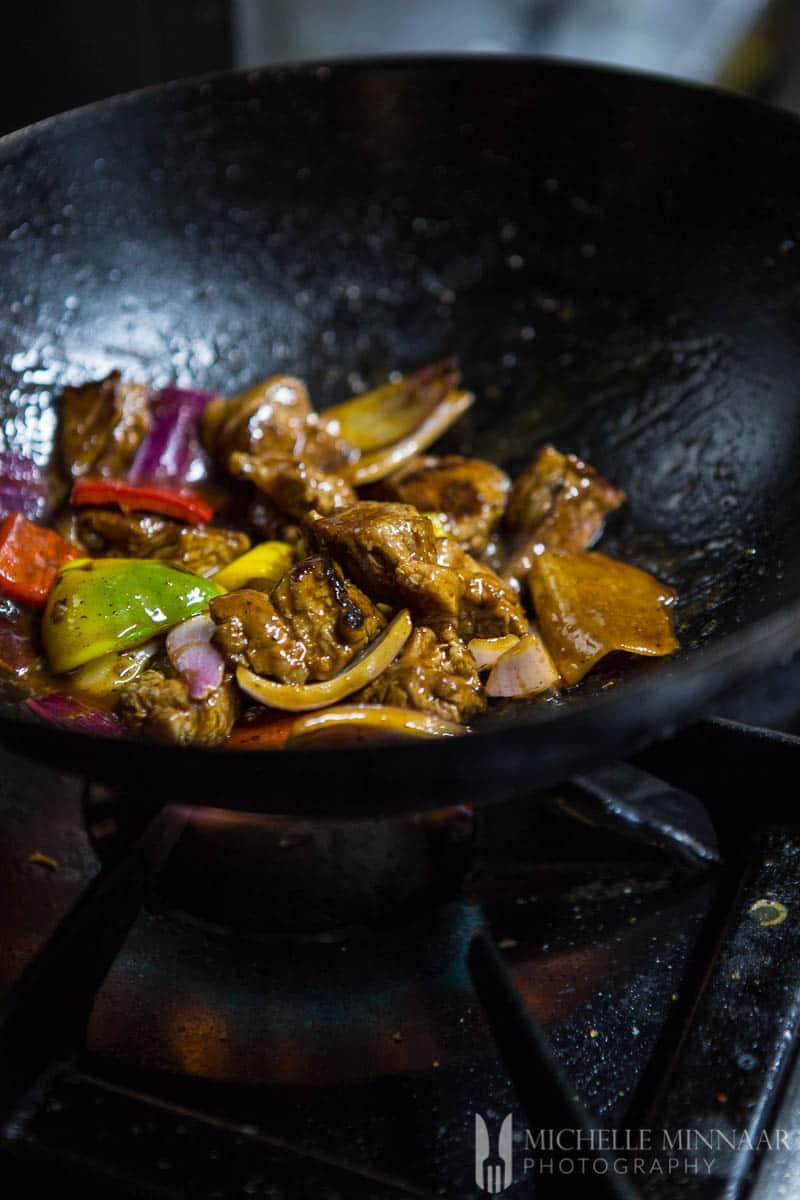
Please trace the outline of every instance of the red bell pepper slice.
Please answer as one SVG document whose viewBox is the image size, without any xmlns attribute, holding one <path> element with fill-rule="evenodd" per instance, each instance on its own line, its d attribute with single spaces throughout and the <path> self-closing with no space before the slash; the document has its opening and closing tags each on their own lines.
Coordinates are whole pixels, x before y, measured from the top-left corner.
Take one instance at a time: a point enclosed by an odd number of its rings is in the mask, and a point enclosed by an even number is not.
<svg viewBox="0 0 800 1200">
<path fill-rule="evenodd" d="M 59 569 L 65 561 L 79 556 L 80 552 L 53 530 L 33 524 L 19 512 L 8 514 L 0 526 L 0 592 L 21 604 L 39 608 L 44 606 Z"/>
<path fill-rule="evenodd" d="M 214 510 L 207 502 L 195 493 L 183 488 L 178 489 L 157 485 L 133 485 L 124 480 L 110 479 L 99 477 L 84 477 L 76 482 L 72 490 L 71 503 L 74 507 L 104 505 L 114 505 L 125 511 L 145 511 L 164 515 L 187 521 L 191 524 L 204 524 L 211 520 Z"/>
<path fill-rule="evenodd" d="M 292 727 L 298 718 L 298 713 L 291 713 L 264 712 L 256 714 L 252 719 L 247 716 L 234 728 L 225 743 L 226 747 L 250 750 L 280 749 L 284 747 L 290 735 Z"/>
</svg>

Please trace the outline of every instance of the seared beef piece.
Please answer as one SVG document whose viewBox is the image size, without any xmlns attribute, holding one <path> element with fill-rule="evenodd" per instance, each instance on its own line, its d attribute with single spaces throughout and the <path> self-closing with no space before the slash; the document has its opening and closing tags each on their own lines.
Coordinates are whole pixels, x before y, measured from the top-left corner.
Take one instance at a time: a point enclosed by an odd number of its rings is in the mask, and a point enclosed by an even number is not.
<svg viewBox="0 0 800 1200">
<path fill-rule="evenodd" d="M 345 579 L 340 569 L 326 554 L 308 558 L 292 567 L 272 592 L 271 600 L 275 608 L 307 650 L 306 662 L 309 680 L 326 679 L 342 670 L 354 656 L 372 642 L 386 625 L 386 619 L 369 598 L 356 585 Z"/>
<path fill-rule="evenodd" d="M 69 529 L 73 539 L 94 556 L 109 556 L 155 558 L 171 562 L 197 574 L 208 575 L 245 553 L 250 548 L 250 539 L 243 532 L 213 527 L 184 526 L 167 518 L 151 514 L 122 513 L 111 509 L 83 509 L 71 518 Z"/>
<path fill-rule="evenodd" d="M 293 519 L 300 520 L 311 510 L 326 515 L 353 504 L 357 498 L 351 486 L 340 476 L 326 473 L 306 462 L 287 455 L 270 455 L 261 457 L 235 452 L 230 457 L 227 467 L 236 478 L 250 481 L 271 500 L 276 507 Z"/>
<path fill-rule="evenodd" d="M 177 538 L 175 542 L 149 556 L 166 560 L 198 575 L 209 576 L 245 553 L 250 547 L 250 538 L 242 531 L 205 526 L 180 526 L 177 531 Z"/>
<path fill-rule="evenodd" d="M 219 626 L 215 641 L 230 662 L 244 664 L 257 673 L 277 678 L 283 682 L 302 683 L 330 678 L 344 668 L 358 652 L 365 648 L 386 625 L 385 619 L 369 598 L 343 577 L 339 568 L 325 555 L 307 559 L 293 567 L 273 590 L 271 597 L 253 588 L 239 590 L 212 600 L 211 616 Z"/>
<path fill-rule="evenodd" d="M 221 463 L 227 464 L 232 453 L 240 452 L 257 457 L 265 455 L 286 455 L 304 461 L 327 473 L 334 473 L 354 458 L 353 449 L 342 439 L 328 432 L 312 409 L 308 392 L 303 382 L 290 376 L 274 376 L 244 393 L 227 399 L 219 398 L 210 403 L 204 412 L 203 431 L 206 444 Z"/>
<path fill-rule="evenodd" d="M 203 435 L 207 446 L 222 462 L 226 462 L 230 454 L 236 450 L 257 454 L 261 448 L 279 452 L 292 453 L 294 443 L 311 411 L 311 402 L 306 388 L 300 379 L 279 375 L 266 380 L 245 392 L 227 399 L 220 397 L 212 401 L 205 409 L 203 420 Z"/>
<path fill-rule="evenodd" d="M 438 628 L 453 622 L 462 638 L 498 636 L 509 633 L 527 633 L 528 625 L 516 595 L 495 573 L 466 554 L 452 537 L 435 538 L 431 523 L 412 506 L 386 502 L 362 501 L 311 526 L 312 535 L 340 562 L 347 573 L 374 598 L 396 605 L 406 605 L 423 621 Z"/>
<path fill-rule="evenodd" d="M 155 514 L 137 513 L 123 513 L 110 508 L 82 508 L 61 519 L 57 524 L 62 535 L 79 544 L 93 557 L 111 556 L 144 558 L 172 542 L 179 527 L 173 520 Z"/>
<path fill-rule="evenodd" d="M 625 500 L 625 493 L 614 487 L 590 466 L 573 455 L 563 455 L 550 445 L 545 445 L 538 452 L 532 462 L 513 484 L 505 517 L 505 526 L 512 536 L 512 554 L 504 573 L 507 578 L 520 582 L 526 577 L 538 544 L 549 551 L 569 553 L 587 549 L 601 534 L 606 515 L 620 506 Z"/>
<path fill-rule="evenodd" d="M 435 632 L 429 628 L 421 626 L 416 628 L 400 655 L 381 675 L 353 698 L 353 702 L 390 705 L 434 713 L 446 719 L 464 722 L 485 708 L 485 701 L 474 662 L 465 645 L 452 630 L 446 632 L 444 640 L 440 641 Z"/>
<path fill-rule="evenodd" d="M 509 633 L 524 637 L 529 631 L 529 624 L 517 595 L 509 584 L 500 578 L 492 569 L 465 553 L 452 536 L 436 539 L 437 559 L 440 565 L 450 569 L 461 581 L 463 589 L 456 622 L 459 636 L 466 642 L 474 637 L 485 638 L 505 636 Z M 436 622 L 436 627 L 440 628 L 441 622 Z"/>
<path fill-rule="evenodd" d="M 343 437 L 330 431 L 326 425 L 324 415 L 312 414 L 306 421 L 294 443 L 293 456 L 328 474 L 335 474 L 358 459 L 359 453 Z"/>
<path fill-rule="evenodd" d="M 464 587 L 453 572 L 438 565 L 436 557 L 436 540 L 431 522 L 410 505 L 373 501 L 360 501 L 343 510 L 316 522 L 311 528 L 312 535 L 343 567 L 346 573 L 376 600 L 411 608 L 423 620 L 429 616 L 456 618 Z"/>
<path fill-rule="evenodd" d="M 440 458 L 430 455 L 413 458 L 398 471 L 375 488 L 375 496 L 411 504 L 422 512 L 440 512 L 446 515 L 451 533 L 465 549 L 474 554 L 480 553 L 486 546 L 492 531 L 502 515 L 511 482 L 504 472 L 489 462 L 452 455 Z"/>
<path fill-rule="evenodd" d="M 313 509 L 325 515 L 355 501 L 354 489 L 337 473 L 359 455 L 343 439 L 330 432 L 311 409 L 308 393 L 301 381 L 288 376 L 277 376 L 238 396 L 212 401 L 204 414 L 204 437 L 209 448 L 235 478 L 251 481 L 283 515 L 298 521 Z"/>
<path fill-rule="evenodd" d="M 90 474 L 122 477 L 130 466 L 138 448 L 150 428 L 149 389 L 141 384 L 123 382 L 119 371 L 114 371 L 103 380 L 64 389 L 61 406 L 61 452 L 65 467 L 72 477 Z"/>
<path fill-rule="evenodd" d="M 230 680 L 225 680 L 221 686 L 206 699 L 201 701 L 189 699 L 186 683 L 180 678 L 170 677 L 156 669 L 148 669 L 120 690 L 116 711 L 125 726 L 163 741 L 183 745 L 196 744 L 210 746 L 222 742 L 231 731 L 239 714 L 240 704 L 238 690 Z"/>
<path fill-rule="evenodd" d="M 229 663 L 245 666 L 258 674 L 275 678 L 287 683 L 304 683 L 309 676 L 306 662 L 307 650 L 303 642 L 295 638 L 285 621 L 279 616 L 267 595 L 257 589 L 243 588 L 212 599 L 210 607 L 211 615 L 218 627 L 214 641 Z"/>
</svg>

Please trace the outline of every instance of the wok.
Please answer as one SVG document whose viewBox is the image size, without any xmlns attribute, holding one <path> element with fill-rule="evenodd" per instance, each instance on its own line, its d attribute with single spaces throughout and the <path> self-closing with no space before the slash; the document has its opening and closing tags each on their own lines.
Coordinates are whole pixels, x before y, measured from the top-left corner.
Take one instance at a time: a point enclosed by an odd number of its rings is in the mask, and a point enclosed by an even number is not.
<svg viewBox="0 0 800 1200">
<path fill-rule="evenodd" d="M 572 65 L 509 59 L 428 59 L 338 63 L 225 74 L 158 87 L 48 120 L 0 141 L 0 394 L 6 443 L 44 461 L 52 449 L 57 388 L 119 368 L 160 385 L 174 379 L 230 393 L 267 374 L 287 369 L 306 378 L 320 407 L 385 374 L 455 352 L 479 402 L 442 445 L 449 451 L 480 453 L 515 471 L 545 438 L 586 458 L 629 493 L 629 505 L 610 525 L 603 548 L 653 571 L 680 590 L 680 652 L 672 660 L 616 664 L 558 702 L 508 705 L 487 715 L 471 738 L 258 754 L 109 742 L 39 725 L 12 699 L 0 705 L 0 735 L 9 746 L 58 766 L 183 802 L 304 815 L 383 815 L 465 801 L 498 800 L 554 782 L 599 760 L 631 752 L 700 714 L 715 697 L 792 654 L 800 643 L 800 234 L 800 128 L 794 119 L 749 101 L 660 79 Z"/>
</svg>

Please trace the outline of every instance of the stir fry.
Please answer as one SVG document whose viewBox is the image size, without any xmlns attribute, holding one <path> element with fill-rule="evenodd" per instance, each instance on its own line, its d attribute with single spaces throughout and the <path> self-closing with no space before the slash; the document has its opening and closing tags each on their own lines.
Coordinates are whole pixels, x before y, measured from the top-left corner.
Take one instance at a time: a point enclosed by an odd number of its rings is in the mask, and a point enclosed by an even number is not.
<svg viewBox="0 0 800 1200">
<path fill-rule="evenodd" d="M 453 360 L 444 360 L 322 412 L 315 412 L 302 381 L 277 375 L 232 398 L 171 387 L 156 392 L 119 375 L 64 390 L 60 407 L 60 460 L 47 475 L 15 453 L 0 456 L 0 664 L 30 693 L 26 704 L 43 720 L 107 736 L 143 736 L 183 745 L 277 748 L 313 736 L 372 732 L 375 736 L 440 737 L 463 733 L 494 702 L 546 700 L 576 685 L 611 652 L 656 656 L 677 650 L 672 620 L 675 591 L 645 572 L 591 549 L 625 494 L 576 457 L 545 444 L 513 482 L 499 466 L 481 459 L 429 453 L 431 445 L 474 403 Z"/>
</svg>

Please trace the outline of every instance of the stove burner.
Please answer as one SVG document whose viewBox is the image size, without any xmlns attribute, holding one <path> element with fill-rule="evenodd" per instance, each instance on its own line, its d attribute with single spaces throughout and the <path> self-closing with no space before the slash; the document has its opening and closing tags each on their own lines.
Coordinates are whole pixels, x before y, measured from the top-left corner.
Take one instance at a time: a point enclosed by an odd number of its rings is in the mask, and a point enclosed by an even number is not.
<svg viewBox="0 0 800 1200">
<path fill-rule="evenodd" d="M 627 765 L 609 768 L 553 792 L 447 820 L 327 827 L 293 821 L 258 821 L 184 807 L 153 814 L 92 789 L 84 810 L 105 867 L 13 988 L 0 1019 L 0 1157 L 9 1189 L 72 1177 L 103 1195 L 234 1197 L 239 1196 L 477 1196 L 473 1137 L 476 1111 L 494 1128 L 509 1111 L 520 1128 L 690 1128 L 752 1131 L 796 1126 L 792 1052 L 800 1022 L 800 930 L 793 918 L 800 877 L 800 839 L 794 830 L 794 798 L 776 783 L 798 761 L 799 740 L 721 720 L 698 725 Z M 790 1161 L 742 1146 L 717 1157 L 713 1173 L 680 1179 L 687 1197 L 770 1197 L 792 1177 Z M 675 1182 L 609 1172 L 606 1150 L 591 1151 L 583 1174 L 561 1174 L 575 1156 L 555 1155 L 552 1175 L 535 1175 L 536 1196 L 672 1196 Z M 518 1176 L 510 1195 L 529 1195 L 532 1179 Z"/>
<path fill-rule="evenodd" d="M 332 935 L 352 927 L 368 925 L 438 903 L 457 893 L 472 862 L 474 818 L 467 808 L 417 818 L 323 822 L 231 812 L 221 809 L 180 807 L 184 827 L 157 882 L 153 904 L 190 915 L 215 928 L 274 935 Z M 85 800 L 85 820 L 95 848 L 104 859 L 119 854 L 138 833 L 141 822 L 141 798 L 112 792 L 98 785 L 88 787 Z"/>
</svg>

